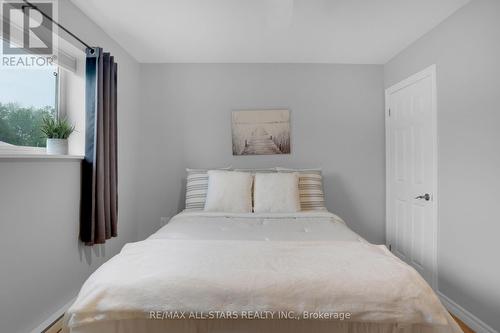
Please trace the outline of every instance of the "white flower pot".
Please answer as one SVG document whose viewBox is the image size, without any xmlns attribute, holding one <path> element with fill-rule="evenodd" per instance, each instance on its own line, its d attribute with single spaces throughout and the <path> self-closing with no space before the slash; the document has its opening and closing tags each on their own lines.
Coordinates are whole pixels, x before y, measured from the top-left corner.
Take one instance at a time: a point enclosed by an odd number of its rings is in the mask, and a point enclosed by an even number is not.
<svg viewBox="0 0 500 333">
<path fill-rule="evenodd" d="M 64 155 L 68 154 L 68 140 L 66 139 L 52 139 L 48 138 L 46 144 L 46 150 L 47 154 L 56 155 Z"/>
</svg>

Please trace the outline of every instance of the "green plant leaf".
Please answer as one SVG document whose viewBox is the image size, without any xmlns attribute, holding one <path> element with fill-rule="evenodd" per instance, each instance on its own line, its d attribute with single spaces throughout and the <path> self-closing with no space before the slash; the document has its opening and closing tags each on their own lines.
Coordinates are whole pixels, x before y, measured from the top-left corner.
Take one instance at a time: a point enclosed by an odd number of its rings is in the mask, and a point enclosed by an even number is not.
<svg viewBox="0 0 500 333">
<path fill-rule="evenodd" d="M 66 139 L 75 131 L 75 126 L 70 124 L 66 118 L 62 118 L 56 119 L 50 116 L 43 117 L 42 124 L 40 130 L 47 138 L 54 139 Z"/>
</svg>

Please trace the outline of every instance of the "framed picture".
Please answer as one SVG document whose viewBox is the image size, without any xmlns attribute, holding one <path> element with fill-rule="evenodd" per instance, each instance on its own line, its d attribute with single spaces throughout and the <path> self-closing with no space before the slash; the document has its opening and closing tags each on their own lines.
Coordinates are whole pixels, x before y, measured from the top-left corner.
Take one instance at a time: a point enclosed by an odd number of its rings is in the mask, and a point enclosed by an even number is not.
<svg viewBox="0 0 500 333">
<path fill-rule="evenodd" d="M 240 110 L 232 112 L 232 139 L 233 155 L 261 155 L 284 154 L 290 154 L 290 111 L 286 109 L 278 109 L 274 110 Z"/>
</svg>

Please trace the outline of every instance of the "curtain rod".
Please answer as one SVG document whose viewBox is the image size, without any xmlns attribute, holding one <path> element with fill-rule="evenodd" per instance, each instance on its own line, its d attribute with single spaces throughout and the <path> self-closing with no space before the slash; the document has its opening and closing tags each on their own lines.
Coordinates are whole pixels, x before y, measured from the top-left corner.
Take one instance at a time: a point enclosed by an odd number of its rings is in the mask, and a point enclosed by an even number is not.
<svg viewBox="0 0 500 333">
<path fill-rule="evenodd" d="M 81 39 L 66 28 L 59 23 L 54 20 L 53 18 L 46 14 L 42 11 L 35 5 L 26 0 L 23 0 L 24 4 L 25 2 L 28 8 L 29 7 L 33 9 L 38 11 L 41 15 L 49 20 L 54 24 L 55 24 L 64 31 L 77 41 L 86 47 L 87 48 L 92 49 L 94 48 L 90 46 Z"/>
</svg>

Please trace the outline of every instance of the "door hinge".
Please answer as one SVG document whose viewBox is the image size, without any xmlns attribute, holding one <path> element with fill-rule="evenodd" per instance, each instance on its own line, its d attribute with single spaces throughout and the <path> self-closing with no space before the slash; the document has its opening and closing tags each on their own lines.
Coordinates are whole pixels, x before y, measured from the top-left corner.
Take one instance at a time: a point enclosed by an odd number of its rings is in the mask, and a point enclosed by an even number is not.
<svg viewBox="0 0 500 333">
<path fill-rule="evenodd" d="M 391 110 L 389 107 L 388 114 L 390 118 L 391 115 Z"/>
</svg>

